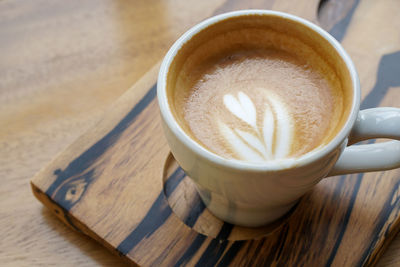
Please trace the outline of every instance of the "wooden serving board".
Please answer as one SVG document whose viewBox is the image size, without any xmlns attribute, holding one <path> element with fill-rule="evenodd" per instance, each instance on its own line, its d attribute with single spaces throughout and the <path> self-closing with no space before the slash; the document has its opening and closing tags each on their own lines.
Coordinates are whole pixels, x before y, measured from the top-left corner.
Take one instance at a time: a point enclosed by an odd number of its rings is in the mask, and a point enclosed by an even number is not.
<svg viewBox="0 0 400 267">
<path fill-rule="evenodd" d="M 159 64 L 157 64 L 116 102 L 97 125 L 77 140 L 31 180 L 34 195 L 69 226 L 93 238 L 132 264 L 147 266 L 215 266 L 263 266 L 274 265 L 297 266 L 348 266 L 373 265 L 399 229 L 400 195 L 400 170 L 335 177 L 323 180 L 311 192 L 304 196 L 295 208 L 282 219 L 268 226 L 254 229 L 234 226 L 219 220 L 209 213 L 200 200 L 192 184 L 170 154 L 162 132 L 156 97 L 156 80 Z M 396 43 L 389 54 L 379 46 L 367 45 L 357 47 L 350 45 L 360 39 L 346 36 L 357 28 L 365 18 L 353 16 L 360 3 L 355 0 L 353 5 L 342 19 L 330 28 L 333 35 L 342 41 L 352 57 L 361 63 L 363 58 L 372 58 L 371 54 L 380 56 L 376 65 L 357 65 L 362 84 L 369 83 L 373 74 L 377 78 L 375 84 L 363 90 L 363 108 L 383 104 L 396 106 L 396 93 L 389 89 L 400 86 L 398 67 L 400 56 L 400 44 Z M 378 38 L 382 32 L 370 31 Z M 397 34 L 396 24 L 390 29 Z M 375 10 L 363 6 L 366 11 Z"/>
</svg>

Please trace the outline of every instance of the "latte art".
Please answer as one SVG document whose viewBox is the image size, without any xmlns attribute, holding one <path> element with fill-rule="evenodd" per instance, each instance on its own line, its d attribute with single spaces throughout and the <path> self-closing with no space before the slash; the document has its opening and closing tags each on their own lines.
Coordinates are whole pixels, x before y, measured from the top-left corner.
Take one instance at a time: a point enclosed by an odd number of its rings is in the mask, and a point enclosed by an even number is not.
<svg viewBox="0 0 400 267">
<path fill-rule="evenodd" d="M 343 97 L 341 88 L 332 72 L 327 76 L 319 70 L 330 68 L 316 57 L 309 56 L 307 61 L 301 56 L 279 48 L 263 48 L 245 47 L 221 48 L 228 45 L 226 41 L 220 43 L 219 52 L 205 58 L 202 56 L 207 49 L 191 54 L 177 78 L 171 100 L 175 116 L 180 125 L 190 138 L 209 151 L 225 158 L 258 163 L 296 158 L 326 143 L 334 134 L 343 110 Z M 258 35 L 255 31 L 254 36 L 269 36 L 267 35 Z"/>
<path fill-rule="evenodd" d="M 244 130 L 239 127 L 232 129 L 219 119 L 219 128 L 222 135 L 230 145 L 232 150 L 237 154 L 240 159 L 248 161 L 257 162 L 284 158 L 288 156 L 292 142 L 293 129 L 292 120 L 289 115 L 285 106 L 281 100 L 270 92 L 268 94 L 268 100 L 263 111 L 263 119 L 260 121 L 262 125 L 257 125 L 257 116 L 256 107 L 251 99 L 244 93 L 239 91 L 236 97 L 230 94 L 224 95 L 223 102 L 226 108 L 235 116 L 250 126 L 252 131 L 248 131 Z"/>
</svg>

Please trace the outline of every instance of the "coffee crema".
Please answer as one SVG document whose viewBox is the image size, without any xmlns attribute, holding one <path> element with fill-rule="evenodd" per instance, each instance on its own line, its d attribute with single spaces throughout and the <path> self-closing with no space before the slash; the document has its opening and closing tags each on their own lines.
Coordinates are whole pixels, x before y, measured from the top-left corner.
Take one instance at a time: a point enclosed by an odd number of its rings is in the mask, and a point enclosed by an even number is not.
<svg viewBox="0 0 400 267">
<path fill-rule="evenodd" d="M 224 158 L 241 160 L 251 162 L 263 162 L 298 157 L 327 143 L 331 140 L 343 123 L 343 118 L 346 114 L 345 101 L 348 96 L 342 87 L 336 71 L 311 47 L 291 35 L 268 29 L 238 27 L 215 36 L 210 40 L 189 45 L 187 57 L 178 62 L 179 70 L 175 74 L 169 94 L 169 99 L 172 111 L 178 122 L 187 135 L 206 149 Z"/>
</svg>

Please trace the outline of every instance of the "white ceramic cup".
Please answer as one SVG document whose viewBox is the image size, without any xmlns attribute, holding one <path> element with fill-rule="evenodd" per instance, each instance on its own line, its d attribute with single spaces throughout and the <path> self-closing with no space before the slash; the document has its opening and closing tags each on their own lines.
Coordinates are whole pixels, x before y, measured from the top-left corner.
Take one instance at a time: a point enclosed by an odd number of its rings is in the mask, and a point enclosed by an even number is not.
<svg viewBox="0 0 400 267">
<path fill-rule="evenodd" d="M 328 33 L 319 27 L 305 20 L 295 16 L 279 12 L 263 10 L 244 10 L 219 15 L 206 20 L 195 26 L 185 33 L 171 48 L 164 59 L 159 73 L 157 93 L 164 131 L 173 155 L 181 167 L 194 182 L 203 201 L 211 212 L 222 220 L 235 224 L 246 226 L 259 226 L 275 220 L 283 215 L 292 208 L 299 199 L 324 177 L 342 174 L 392 169 L 400 167 L 400 141 L 390 141 L 381 143 L 346 146 L 351 143 L 374 138 L 383 138 L 400 139 L 400 109 L 394 108 L 376 108 L 359 111 L 360 103 L 360 87 L 358 75 L 351 60 L 340 44 Z M 223 158 L 207 150 L 193 140 L 184 132 L 173 115 L 167 96 L 167 79 L 171 64 L 183 45 L 191 39 L 209 27 L 231 18 L 250 16 L 273 16 L 280 19 L 286 23 L 293 23 L 309 29 L 327 41 L 326 43 L 333 48 L 342 59 L 344 66 L 348 70 L 353 95 L 350 112 L 344 125 L 335 137 L 326 145 L 297 158 L 262 164 Z"/>
</svg>

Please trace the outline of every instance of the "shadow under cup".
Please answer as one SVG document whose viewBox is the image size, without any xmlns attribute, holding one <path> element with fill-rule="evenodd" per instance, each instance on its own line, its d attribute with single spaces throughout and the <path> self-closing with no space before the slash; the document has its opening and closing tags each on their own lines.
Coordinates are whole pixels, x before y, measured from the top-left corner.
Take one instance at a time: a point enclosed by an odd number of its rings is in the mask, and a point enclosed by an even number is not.
<svg viewBox="0 0 400 267">
<path fill-rule="evenodd" d="M 336 161 L 346 144 L 346 139 L 336 148 L 328 153 L 328 158 L 318 158 L 313 162 L 268 170 L 253 169 L 248 165 L 241 167 L 242 162 L 235 160 L 223 159 L 205 148 L 197 142 L 185 120 L 181 105 L 185 94 L 193 85 L 199 74 L 197 67 L 214 58 L 237 50 L 272 49 L 288 52 L 306 61 L 313 69 L 321 74 L 341 97 L 341 102 L 334 108 L 338 110 L 337 123 L 328 130 L 323 140 L 322 148 L 333 140 L 343 128 L 353 107 L 353 81 L 348 67 L 333 43 L 320 34 L 321 29 L 316 30 L 311 28 L 301 20 L 271 12 L 264 14 L 247 14 L 228 16 L 221 19 L 213 18 L 194 27 L 181 37 L 171 49 L 164 61 L 169 57 L 169 61 L 166 66 L 165 83 L 164 88 L 167 102 L 174 121 L 168 123 L 163 113 L 163 125 L 172 153 L 181 167 L 194 181 L 203 200 L 210 211 L 225 221 L 246 226 L 259 226 L 277 219 L 286 213 L 304 193 L 308 191 L 327 174 Z M 227 161 L 232 165 L 238 164 L 239 168 L 226 166 Z M 173 132 L 180 131 L 179 137 Z M 224 162 L 223 166 L 218 162 Z"/>
</svg>

